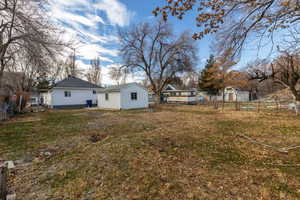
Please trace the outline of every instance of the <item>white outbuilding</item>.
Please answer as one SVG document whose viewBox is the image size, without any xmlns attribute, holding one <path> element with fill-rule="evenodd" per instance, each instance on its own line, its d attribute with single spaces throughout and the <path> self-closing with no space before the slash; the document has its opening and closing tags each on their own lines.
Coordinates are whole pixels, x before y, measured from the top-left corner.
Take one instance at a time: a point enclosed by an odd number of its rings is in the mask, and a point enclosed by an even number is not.
<svg viewBox="0 0 300 200">
<path fill-rule="evenodd" d="M 98 92 L 98 107 L 104 109 L 119 109 L 117 110 L 125 109 L 123 110 L 133 109 L 148 108 L 149 106 L 148 90 L 141 85 L 137 83 L 128 83 L 130 84 L 125 84 L 113 86 L 103 89 L 102 90 Z"/>
</svg>

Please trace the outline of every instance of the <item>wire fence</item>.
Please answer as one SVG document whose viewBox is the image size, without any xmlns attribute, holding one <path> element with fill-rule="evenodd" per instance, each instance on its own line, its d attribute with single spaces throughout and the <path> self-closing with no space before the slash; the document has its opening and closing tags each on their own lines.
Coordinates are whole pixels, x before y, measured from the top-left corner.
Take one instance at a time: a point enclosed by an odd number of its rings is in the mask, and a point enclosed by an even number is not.
<svg viewBox="0 0 300 200">
<path fill-rule="evenodd" d="M 8 113 L 4 111 L 0 111 L 0 121 L 8 120 L 9 119 L 8 114 Z"/>
<path fill-rule="evenodd" d="M 287 101 L 262 101 L 242 102 L 237 102 L 239 101 L 233 102 L 211 101 L 203 101 L 198 104 L 201 105 L 208 106 L 212 106 L 216 109 L 231 110 L 235 110 L 254 111 L 271 110 L 284 110 L 282 109 L 288 110 L 292 110 L 295 108 L 295 104 L 293 102 Z"/>
</svg>

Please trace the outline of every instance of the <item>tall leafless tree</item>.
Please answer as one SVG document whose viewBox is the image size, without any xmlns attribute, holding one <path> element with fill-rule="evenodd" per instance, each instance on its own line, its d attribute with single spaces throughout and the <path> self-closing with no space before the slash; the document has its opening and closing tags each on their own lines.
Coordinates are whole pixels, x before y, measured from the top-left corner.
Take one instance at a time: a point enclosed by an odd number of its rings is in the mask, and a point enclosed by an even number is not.
<svg viewBox="0 0 300 200">
<path fill-rule="evenodd" d="M 59 38 L 60 31 L 53 25 L 49 19 L 47 12 L 44 8 L 46 1 L 42 0 L 4 0 L 0 2 L 0 88 L 4 71 L 11 67 L 18 67 L 22 65 L 33 66 L 32 68 L 37 68 L 36 71 L 49 70 L 48 60 L 49 58 L 54 59 L 61 51 L 65 44 Z M 21 59 L 26 57 L 26 60 Z"/>
<path fill-rule="evenodd" d="M 91 61 L 91 67 L 89 68 L 87 74 L 86 72 L 86 77 L 88 81 L 95 84 L 100 86 L 101 84 L 101 80 L 102 76 L 101 75 L 101 71 L 100 58 L 97 58 Z"/>
<path fill-rule="evenodd" d="M 193 70 L 197 60 L 197 48 L 195 43 L 186 31 L 178 36 L 178 37 L 173 34 L 171 26 L 164 22 L 160 21 L 151 25 L 148 23 L 141 23 L 119 31 L 119 36 L 121 44 L 120 52 L 123 58 L 124 65 L 120 68 L 126 68 L 132 73 L 141 72 L 145 73 L 151 85 L 153 92 L 158 96 L 160 96 L 161 92 L 171 79 L 185 72 L 191 71 Z"/>
<path fill-rule="evenodd" d="M 122 68 L 114 66 L 109 69 L 109 73 L 108 74 L 110 78 L 111 79 L 115 81 L 119 86 L 120 82 L 121 84 L 125 84 L 127 79 L 128 71 L 126 68 Z"/>
</svg>

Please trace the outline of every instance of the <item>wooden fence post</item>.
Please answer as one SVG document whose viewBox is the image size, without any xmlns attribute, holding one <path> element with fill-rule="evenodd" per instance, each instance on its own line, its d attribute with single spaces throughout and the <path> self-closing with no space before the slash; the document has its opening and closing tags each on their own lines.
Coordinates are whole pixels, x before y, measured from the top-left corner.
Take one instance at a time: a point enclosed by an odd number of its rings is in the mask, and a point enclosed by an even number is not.
<svg viewBox="0 0 300 200">
<path fill-rule="evenodd" d="M 7 192 L 7 182 L 8 170 L 6 166 L 2 166 L 4 167 L 0 167 L 0 200 L 6 200 Z"/>
<path fill-rule="evenodd" d="M 236 111 L 239 111 L 240 109 L 240 102 L 236 101 L 235 100 L 235 105 Z"/>
</svg>

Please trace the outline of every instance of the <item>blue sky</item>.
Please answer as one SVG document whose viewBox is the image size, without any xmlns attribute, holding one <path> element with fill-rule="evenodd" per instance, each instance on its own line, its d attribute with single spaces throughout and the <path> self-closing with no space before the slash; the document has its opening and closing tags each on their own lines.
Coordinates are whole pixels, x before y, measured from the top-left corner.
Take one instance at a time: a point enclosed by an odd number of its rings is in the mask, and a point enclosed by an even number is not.
<svg viewBox="0 0 300 200">
<path fill-rule="evenodd" d="M 90 60 L 96 57 L 100 57 L 103 67 L 103 78 L 102 82 L 105 84 L 114 84 L 109 78 L 107 74 L 110 67 L 118 66 L 120 63 L 120 58 L 118 54 L 118 39 L 116 33 L 117 27 L 125 27 L 131 24 L 146 21 L 150 22 L 155 20 L 151 12 L 156 6 L 161 4 L 166 0 L 50 0 L 50 5 L 49 9 L 52 19 L 56 22 L 60 24 L 66 33 L 62 36 L 65 40 L 73 40 L 76 44 L 76 53 L 79 59 L 77 63 L 81 69 L 88 69 Z M 182 21 L 171 17 L 169 21 L 173 26 L 175 32 L 179 33 L 188 29 L 192 34 L 198 30 L 195 24 L 195 12 L 187 15 Z M 213 36 L 208 36 L 201 40 L 195 41 L 199 47 L 199 61 L 198 70 L 203 66 L 210 53 L 210 47 Z M 243 58 L 237 67 L 245 65 L 248 61 L 256 59 L 257 55 L 255 45 L 250 45 L 243 54 Z M 129 81 L 139 80 L 139 77 L 129 77 Z"/>
</svg>

